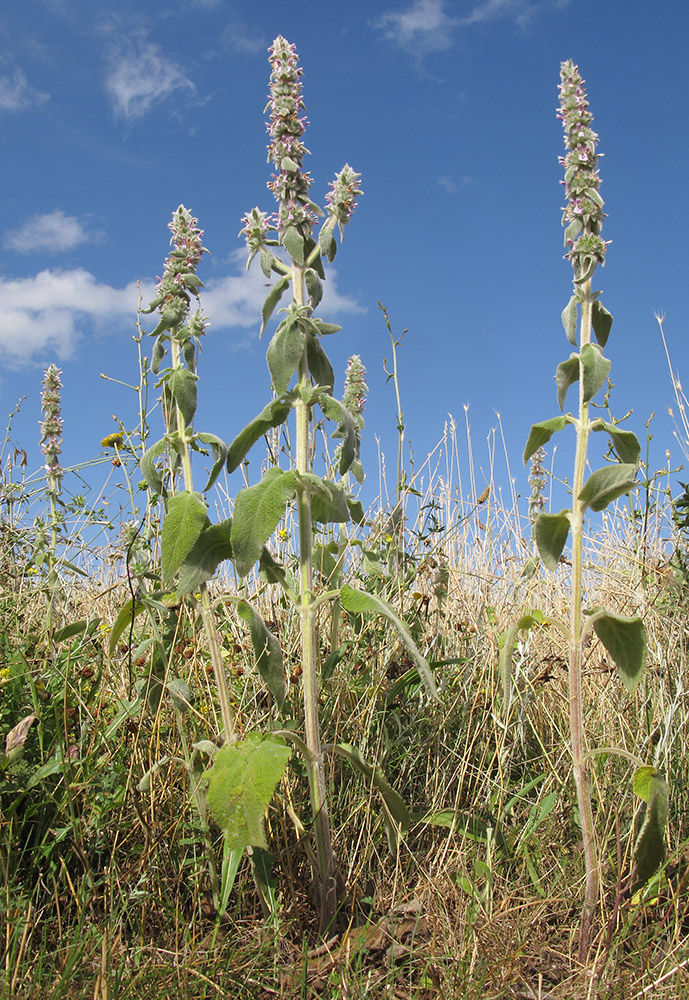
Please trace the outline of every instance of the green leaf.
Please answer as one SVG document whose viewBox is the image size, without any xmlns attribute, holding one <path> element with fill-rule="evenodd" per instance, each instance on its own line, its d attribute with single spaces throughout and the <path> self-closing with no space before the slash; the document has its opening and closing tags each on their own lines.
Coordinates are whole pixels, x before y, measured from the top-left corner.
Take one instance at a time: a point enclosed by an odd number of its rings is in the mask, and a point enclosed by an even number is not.
<svg viewBox="0 0 689 1000">
<path fill-rule="evenodd" d="M 618 425 L 598 419 L 591 424 L 592 431 L 605 431 L 609 434 L 614 448 L 621 462 L 638 466 L 641 453 L 641 448 L 637 437 L 633 432 L 620 429 Z"/>
<path fill-rule="evenodd" d="M 217 479 L 225 463 L 228 452 L 228 446 L 224 441 L 214 434 L 207 432 L 200 432 L 195 435 L 195 440 L 211 446 L 211 449 L 214 460 L 208 479 L 201 493 L 208 492 Z"/>
<path fill-rule="evenodd" d="M 116 653 L 118 644 L 120 637 L 125 630 L 131 628 L 133 622 L 138 614 L 145 610 L 145 605 L 137 601 L 130 600 L 120 610 L 111 629 L 109 639 L 109 653 L 111 657 Z"/>
<path fill-rule="evenodd" d="M 592 317 L 592 323 L 594 334 L 598 343 L 601 347 L 605 347 L 609 336 L 613 320 L 612 316 L 599 300 L 593 302 Z"/>
<path fill-rule="evenodd" d="M 304 238 L 300 232 L 293 226 L 288 226 L 283 232 L 281 240 L 282 244 L 297 265 L 303 266 L 305 261 L 305 247 Z"/>
<path fill-rule="evenodd" d="M 332 747 L 334 753 L 347 761 L 354 767 L 374 786 L 381 796 L 391 817 L 399 826 L 404 833 L 409 829 L 410 821 L 410 815 L 406 805 L 401 797 L 387 781 L 381 769 L 366 762 L 362 757 L 358 749 L 349 744 L 337 744 Z"/>
<path fill-rule="evenodd" d="M 267 361 L 275 393 L 281 397 L 287 390 L 291 379 L 303 356 L 306 339 L 306 330 L 304 324 L 296 317 L 292 316 L 279 325 L 269 345 L 267 352 Z"/>
<path fill-rule="evenodd" d="M 452 829 L 471 840 L 480 843 L 486 843 L 492 838 L 499 850 L 508 853 L 509 849 L 503 834 L 496 824 L 489 823 L 474 815 L 467 814 L 460 810 L 448 808 L 423 815 L 414 815 L 413 819 L 421 823 L 441 828 Z"/>
<path fill-rule="evenodd" d="M 356 614 L 367 613 L 380 614 L 387 618 L 395 627 L 404 645 L 415 663 L 422 681 L 429 696 L 436 701 L 440 700 L 431 670 L 426 659 L 421 654 L 407 628 L 387 602 L 375 595 L 354 589 L 345 584 L 340 591 L 340 601 L 342 606 L 346 611 Z"/>
<path fill-rule="evenodd" d="M 180 594 L 194 593 L 201 585 L 213 577 L 219 564 L 224 561 L 232 558 L 231 533 L 231 519 L 226 519 L 219 523 L 204 527 L 190 552 L 185 558 L 181 566 L 176 590 Z"/>
<path fill-rule="evenodd" d="M 636 866 L 636 880 L 632 888 L 633 893 L 643 886 L 661 866 L 665 857 L 665 848 L 664 835 L 668 817 L 669 805 L 669 790 L 665 780 L 653 767 L 645 767 L 637 770 L 634 775 L 634 790 L 647 804 L 644 818 L 635 842 L 634 855 Z"/>
<path fill-rule="evenodd" d="M 164 333 L 155 339 L 152 353 L 151 364 L 151 370 L 154 374 L 159 375 L 160 367 L 167 351 L 167 342 L 169 338 Z"/>
<path fill-rule="evenodd" d="M 311 499 L 311 512 L 313 521 L 319 523 L 344 523 L 349 521 L 349 510 L 345 491 L 342 486 L 325 480 L 319 480 L 322 488 L 316 492 L 312 492 Z"/>
<path fill-rule="evenodd" d="M 56 631 L 53 636 L 53 642 L 61 642 L 65 640 L 84 633 L 89 625 L 89 620 L 79 620 L 68 625 Z"/>
<path fill-rule="evenodd" d="M 530 457 L 541 447 L 546 444 L 555 433 L 563 429 L 568 421 L 566 416 L 560 416 L 532 425 L 524 452 L 523 459 L 525 465 Z"/>
<path fill-rule="evenodd" d="M 319 319 L 316 318 L 311 321 L 316 327 L 320 336 L 331 335 L 341 331 L 342 327 L 336 324 L 327 323 Z"/>
<path fill-rule="evenodd" d="M 191 426 L 195 414 L 197 403 L 197 376 L 187 369 L 176 369 L 171 375 L 167 383 L 171 395 L 174 401 L 179 408 L 186 426 Z"/>
<path fill-rule="evenodd" d="M 335 379 L 333 370 L 330 362 L 317 336 L 309 331 L 306 342 L 307 356 L 309 371 L 313 379 L 316 384 L 332 390 Z"/>
<path fill-rule="evenodd" d="M 310 268 L 305 271 L 304 276 L 307 291 L 312 309 L 316 309 L 323 296 L 323 288 L 320 278 L 314 269 Z"/>
<path fill-rule="evenodd" d="M 589 476 L 578 498 L 582 502 L 586 504 L 592 511 L 601 511 L 611 502 L 635 487 L 636 465 L 626 464 L 616 464 L 597 470 Z"/>
<path fill-rule="evenodd" d="M 192 550 L 208 520 L 206 505 L 198 493 L 185 491 L 169 498 L 161 535 L 161 566 L 164 580 L 169 582 Z"/>
<path fill-rule="evenodd" d="M 259 566 L 259 576 L 268 583 L 280 585 L 286 593 L 293 594 L 293 580 L 290 573 L 289 576 L 283 566 L 274 559 L 272 555 L 266 547 L 264 547 L 260 557 Z"/>
<path fill-rule="evenodd" d="M 564 410 L 564 404 L 567 392 L 570 386 L 579 380 L 580 370 L 580 360 L 578 354 L 571 354 L 568 360 L 558 365 L 555 377 L 557 388 L 557 399 L 561 410 Z"/>
<path fill-rule="evenodd" d="M 362 525 L 365 521 L 365 512 L 361 501 L 348 496 L 347 501 L 351 519 L 355 524 Z M 363 469 L 362 471 L 362 480 L 357 479 L 358 483 L 363 481 Z M 352 468 L 354 470 L 354 466 L 358 463 L 354 462 Z"/>
<path fill-rule="evenodd" d="M 337 250 L 337 244 L 332 234 L 332 230 L 327 225 L 320 228 L 318 239 L 318 243 L 320 254 L 327 257 L 328 261 L 332 263 L 335 257 Z"/>
<path fill-rule="evenodd" d="M 515 643 L 519 631 L 527 631 L 533 627 L 542 624 L 545 619 L 543 614 L 539 609 L 535 609 L 524 615 L 501 636 L 500 641 L 499 667 L 502 681 L 503 692 L 505 703 L 509 702 L 512 689 L 512 662 Z"/>
<path fill-rule="evenodd" d="M 646 631 L 642 618 L 620 616 L 610 612 L 595 610 L 596 617 L 593 623 L 593 627 L 599 639 L 617 666 L 623 684 L 629 695 L 634 692 L 642 676 L 646 657 Z"/>
<path fill-rule="evenodd" d="M 289 286 L 290 282 L 288 276 L 282 276 L 271 288 L 263 304 L 261 313 L 262 321 L 259 336 L 262 337 L 267 323 L 274 311 L 284 292 Z"/>
<path fill-rule="evenodd" d="M 227 471 L 231 473 L 237 469 L 254 444 L 271 429 L 280 425 L 286 421 L 291 409 L 291 403 L 283 399 L 273 399 L 235 438 L 229 446 L 227 456 Z"/>
<path fill-rule="evenodd" d="M 557 514 L 540 513 L 534 521 L 533 532 L 541 558 L 545 566 L 553 572 L 557 567 L 569 534 L 570 526 L 569 510 L 564 510 Z"/>
<path fill-rule="evenodd" d="M 191 690 L 189 686 L 185 681 L 178 677 L 169 677 L 165 684 L 165 686 L 177 710 L 183 713 L 187 711 L 190 705 L 193 704 L 194 698 Z"/>
<path fill-rule="evenodd" d="M 249 846 L 267 849 L 264 827 L 264 816 L 291 755 L 291 750 L 280 737 L 252 733 L 239 742 L 221 747 L 215 755 L 212 767 L 204 773 L 208 781 L 207 802 L 215 820 L 223 831 L 228 848 L 240 850 Z"/>
<path fill-rule="evenodd" d="M 592 344 L 585 344 L 581 350 L 581 360 L 583 371 L 584 402 L 590 401 L 598 392 L 606 382 L 612 363 L 604 357 L 600 346 Z"/>
<path fill-rule="evenodd" d="M 319 398 L 319 404 L 325 416 L 329 419 L 336 421 L 338 425 L 336 431 L 330 436 L 335 439 L 342 438 L 342 445 L 340 451 L 339 474 L 343 475 L 348 471 L 352 463 L 358 456 L 358 440 L 356 424 L 351 414 L 344 404 L 323 392 Z"/>
<path fill-rule="evenodd" d="M 281 647 L 277 638 L 267 627 L 258 612 L 245 600 L 240 600 L 237 606 L 237 611 L 239 615 L 249 626 L 257 669 L 274 698 L 279 709 L 282 710 L 285 698 L 285 677 Z"/>
<path fill-rule="evenodd" d="M 284 472 L 276 467 L 268 470 L 258 484 L 240 491 L 236 496 L 231 538 L 236 568 L 240 576 L 246 576 L 261 555 L 264 546 L 284 514 L 286 507 L 294 497 L 296 490 L 296 477 L 294 472 Z"/>
<path fill-rule="evenodd" d="M 155 465 L 155 460 L 164 452 L 167 441 L 168 440 L 164 437 L 152 445 L 141 458 L 140 465 L 141 474 L 149 489 L 156 493 L 163 495 L 162 479 Z"/>
<path fill-rule="evenodd" d="M 569 343 L 576 347 L 577 344 L 577 332 L 578 312 L 577 310 L 578 300 L 576 295 L 572 295 L 567 305 L 561 315 L 563 326 Z"/>
</svg>

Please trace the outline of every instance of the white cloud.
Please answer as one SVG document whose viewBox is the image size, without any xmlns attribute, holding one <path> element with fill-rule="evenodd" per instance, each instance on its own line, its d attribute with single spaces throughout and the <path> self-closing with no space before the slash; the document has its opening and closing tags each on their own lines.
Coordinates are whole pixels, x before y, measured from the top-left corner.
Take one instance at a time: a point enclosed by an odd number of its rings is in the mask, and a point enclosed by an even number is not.
<svg viewBox="0 0 689 1000">
<path fill-rule="evenodd" d="M 0 75 L 0 110 L 12 112 L 18 112 L 43 103 L 49 99 L 49 95 L 38 90 L 29 84 L 23 71 L 18 68 L 13 68 L 10 73 Z"/>
<path fill-rule="evenodd" d="M 522 27 L 531 16 L 544 7 L 553 7 L 562 10 L 570 0 L 481 0 L 465 16 L 451 17 L 445 12 L 446 0 L 415 0 L 407 10 L 385 12 L 373 25 L 382 30 L 386 38 L 393 43 L 418 55 L 449 49 L 453 43 L 453 34 L 456 30 L 476 24 L 509 17 Z"/>
<path fill-rule="evenodd" d="M 233 18 L 227 25 L 221 35 L 221 41 L 226 50 L 247 54 L 262 53 L 267 50 L 267 44 L 263 35 L 250 29 L 238 18 Z"/>
<path fill-rule="evenodd" d="M 6 231 L 4 239 L 4 246 L 22 253 L 36 251 L 63 252 L 91 239 L 76 217 L 66 215 L 61 209 L 49 213 L 35 215 L 29 218 L 16 230 Z"/>
<path fill-rule="evenodd" d="M 109 69 L 105 82 L 107 91 L 116 114 L 128 120 L 134 120 L 142 117 L 156 104 L 166 99 L 175 91 L 180 89 L 195 90 L 193 83 L 178 70 L 171 60 L 162 55 L 158 46 L 138 37 L 121 44 L 112 52 L 109 62 Z"/>
<path fill-rule="evenodd" d="M 138 300 L 137 283 L 131 282 L 121 290 L 99 281 L 85 269 L 45 270 L 31 277 L 11 279 L 0 278 L 0 353 L 8 365 L 16 367 L 35 360 L 40 361 L 48 349 L 61 360 L 69 359 L 88 334 L 99 333 L 115 328 L 133 330 Z M 267 293 L 266 281 L 258 265 L 249 270 L 209 280 L 202 292 L 202 311 L 210 320 L 209 336 L 237 328 L 257 333 L 260 325 L 260 310 Z M 365 311 L 355 300 L 338 292 L 331 269 L 319 315 L 334 317 L 340 314 Z M 149 281 L 140 290 L 145 305 L 154 297 L 154 285 Z M 235 264 L 244 259 L 244 251 L 239 251 L 231 257 Z M 152 316 L 144 327 L 152 330 L 154 324 Z"/>
<path fill-rule="evenodd" d="M 448 175 L 438 178 L 438 182 L 448 193 L 453 194 L 459 193 L 460 189 L 472 183 L 472 178 L 468 176 L 464 176 L 457 178 Z"/>
</svg>

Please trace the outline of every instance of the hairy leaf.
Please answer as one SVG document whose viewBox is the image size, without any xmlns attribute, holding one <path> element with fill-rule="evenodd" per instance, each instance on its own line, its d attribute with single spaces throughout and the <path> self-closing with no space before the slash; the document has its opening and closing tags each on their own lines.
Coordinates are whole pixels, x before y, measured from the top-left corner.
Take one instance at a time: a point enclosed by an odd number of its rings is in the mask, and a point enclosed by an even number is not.
<svg viewBox="0 0 689 1000">
<path fill-rule="evenodd" d="M 615 464 L 595 471 L 588 478 L 580 494 L 578 499 L 586 504 L 592 511 L 601 511 L 611 502 L 634 488 L 637 469 L 636 465 L 626 464 Z"/>
<path fill-rule="evenodd" d="M 532 425 L 524 452 L 523 459 L 524 465 L 535 452 L 549 441 L 553 434 L 563 429 L 568 422 L 566 416 L 560 416 Z"/>
<path fill-rule="evenodd" d="M 208 492 L 217 479 L 226 461 L 228 450 L 227 444 L 219 437 L 209 432 L 200 432 L 195 435 L 195 440 L 211 446 L 211 451 L 213 456 L 214 462 L 207 481 L 203 489 L 202 493 Z"/>
<path fill-rule="evenodd" d="M 231 539 L 237 572 L 242 576 L 246 576 L 261 555 L 264 546 L 284 514 L 287 505 L 294 497 L 296 489 L 296 475 L 292 472 L 284 472 L 276 467 L 268 470 L 258 484 L 240 491 L 236 496 Z"/>
<path fill-rule="evenodd" d="M 354 589 L 345 584 L 340 591 L 340 602 L 346 611 L 357 614 L 366 613 L 382 614 L 394 625 L 402 641 L 415 663 L 422 681 L 430 697 L 436 701 L 440 700 L 431 670 L 426 659 L 421 654 L 407 628 L 387 602 L 375 595 Z"/>
<path fill-rule="evenodd" d="M 617 667 L 623 684 L 628 693 L 633 694 L 642 676 L 646 657 L 646 631 L 642 618 L 620 616 L 610 612 L 597 610 L 593 627 L 597 635 Z"/>
<path fill-rule="evenodd" d="M 304 277 L 307 291 L 312 309 L 317 308 L 323 296 L 323 287 L 319 276 L 314 269 L 310 268 L 305 271 Z"/>
<path fill-rule="evenodd" d="M 618 425 L 598 419 L 591 424 L 592 431 L 606 431 L 609 435 L 616 452 L 621 462 L 637 466 L 640 460 L 641 448 L 637 437 L 633 432 L 620 429 Z"/>
<path fill-rule="evenodd" d="M 577 327 L 578 313 L 577 309 L 578 301 L 576 295 L 572 295 L 561 316 L 564 329 L 569 343 L 576 347 L 577 344 Z"/>
<path fill-rule="evenodd" d="M 311 512 L 313 521 L 319 523 L 344 523 L 349 521 L 349 510 L 346 495 L 343 487 L 337 484 L 321 480 L 324 489 L 312 493 L 311 500 Z"/>
<path fill-rule="evenodd" d="M 167 438 L 162 438 L 149 447 L 141 459 L 140 466 L 142 476 L 150 490 L 161 495 L 163 494 L 162 479 L 155 465 L 155 459 L 159 457 L 164 451 L 167 442 Z"/>
<path fill-rule="evenodd" d="M 254 444 L 271 429 L 280 425 L 287 419 L 291 408 L 291 403 L 283 398 L 272 400 L 235 438 L 228 447 L 227 460 L 227 471 L 231 473 L 237 469 Z"/>
<path fill-rule="evenodd" d="M 322 393 L 319 399 L 319 404 L 326 417 L 337 422 L 338 426 L 331 436 L 333 438 L 342 438 L 342 444 L 340 452 L 339 472 L 342 476 L 348 471 L 352 463 L 358 456 L 358 440 L 356 424 L 351 414 L 343 404 L 328 394 Z"/>
<path fill-rule="evenodd" d="M 169 582 L 192 550 L 208 520 L 206 505 L 198 493 L 185 491 L 171 497 L 168 501 L 167 509 L 161 532 L 161 565 L 164 580 Z"/>
<path fill-rule="evenodd" d="M 192 549 L 183 561 L 178 578 L 177 591 L 181 594 L 193 593 L 204 583 L 213 577 L 219 564 L 224 561 L 232 558 L 231 533 L 231 519 L 226 519 L 219 523 L 204 527 Z"/>
<path fill-rule="evenodd" d="M 285 698 L 285 677 L 281 647 L 277 637 L 268 629 L 259 613 L 245 600 L 241 600 L 236 607 L 239 615 L 249 626 L 257 669 L 274 698 L 279 709 L 282 710 Z"/>
<path fill-rule="evenodd" d="M 592 323 L 594 334 L 598 343 L 601 347 L 605 347 L 609 336 L 613 320 L 612 316 L 599 300 L 593 302 L 592 317 Z"/>
<path fill-rule="evenodd" d="M 300 266 L 303 266 L 305 259 L 305 247 L 304 238 L 300 232 L 293 226 L 289 226 L 283 231 L 281 242 L 295 263 Z"/>
<path fill-rule="evenodd" d="M 557 394 L 558 404 L 562 411 L 564 408 L 564 404 L 567 392 L 570 386 L 579 380 L 580 371 L 579 354 L 571 354 L 568 360 L 558 365 L 555 376 L 557 388 Z"/>
<path fill-rule="evenodd" d="M 191 425 L 195 414 L 197 403 L 197 377 L 187 369 L 178 369 L 172 372 L 167 384 L 174 403 L 178 406 L 186 426 Z"/>
<path fill-rule="evenodd" d="M 264 828 L 264 816 L 291 755 L 291 750 L 280 737 L 252 733 L 239 742 L 221 747 L 215 755 L 211 768 L 204 773 L 208 781 L 207 801 L 214 818 L 223 831 L 228 849 L 240 850 L 250 846 L 268 849 Z"/>
<path fill-rule="evenodd" d="M 581 361 L 583 370 L 584 402 L 590 401 L 598 392 L 606 382 L 612 363 L 604 357 L 600 346 L 586 343 L 581 350 Z"/>
<path fill-rule="evenodd" d="M 261 313 L 262 321 L 259 336 L 262 337 L 267 323 L 273 313 L 283 294 L 290 284 L 288 276 L 282 276 L 271 288 L 263 304 Z"/>
<path fill-rule="evenodd" d="M 306 342 L 308 367 L 311 375 L 316 384 L 332 390 L 335 379 L 332 366 L 323 348 L 317 335 L 309 331 Z"/>
<path fill-rule="evenodd" d="M 279 325 L 269 345 L 267 352 L 267 361 L 272 380 L 274 390 L 278 396 L 282 396 L 287 390 L 291 379 L 303 356 L 306 339 L 306 330 L 304 324 L 296 317 L 292 316 Z"/>
<path fill-rule="evenodd" d="M 359 750 L 350 744 L 338 744 L 333 746 L 333 752 L 347 761 L 354 767 L 374 786 L 381 796 L 391 817 L 399 826 L 404 833 L 408 830 L 410 823 L 410 815 L 406 805 L 401 797 L 390 785 L 379 767 L 370 764 L 362 758 Z"/>
<path fill-rule="evenodd" d="M 635 892 L 647 882 L 663 863 L 665 855 L 664 835 L 667 823 L 669 807 L 669 790 L 665 780 L 653 767 L 646 767 L 636 770 L 634 777 L 634 790 L 647 804 L 644 818 L 635 842 L 634 855 L 637 868 L 636 873 L 636 880 L 631 892 Z"/>
<path fill-rule="evenodd" d="M 564 510 L 557 514 L 540 513 L 534 521 L 533 532 L 539 552 L 545 566 L 551 570 L 555 570 L 569 535 L 570 525 L 569 510 Z"/>
</svg>

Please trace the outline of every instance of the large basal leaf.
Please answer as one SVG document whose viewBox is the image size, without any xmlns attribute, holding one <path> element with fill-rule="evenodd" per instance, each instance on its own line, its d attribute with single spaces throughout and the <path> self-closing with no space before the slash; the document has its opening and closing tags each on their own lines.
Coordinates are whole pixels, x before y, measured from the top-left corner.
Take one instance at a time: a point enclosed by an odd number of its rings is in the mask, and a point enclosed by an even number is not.
<svg viewBox="0 0 689 1000">
<path fill-rule="evenodd" d="M 168 501 L 166 513 L 162 528 L 161 539 L 161 567 L 164 580 L 170 581 L 191 551 L 196 543 L 203 529 L 208 523 L 207 510 L 206 505 L 198 493 L 185 491 L 171 497 Z"/>
<path fill-rule="evenodd" d="M 556 380 L 558 404 L 563 411 L 567 392 L 570 386 L 579 380 L 580 368 L 580 360 L 578 354 L 571 354 L 569 359 L 559 365 L 556 370 L 555 380 Z"/>
<path fill-rule="evenodd" d="M 195 414 L 197 403 L 197 376 L 187 369 L 177 369 L 171 374 L 167 384 L 172 398 L 180 411 L 186 426 L 191 426 Z"/>
<path fill-rule="evenodd" d="M 593 303 L 592 316 L 592 323 L 594 334 L 599 345 L 604 348 L 607 342 L 611 329 L 613 318 L 609 311 L 605 308 L 598 299 Z"/>
<path fill-rule="evenodd" d="M 184 560 L 180 570 L 176 591 L 181 594 L 194 593 L 204 583 L 212 578 L 221 562 L 232 558 L 231 533 L 231 519 L 226 519 L 219 523 L 203 528 L 195 544 Z"/>
<path fill-rule="evenodd" d="M 553 434 L 563 429 L 568 421 L 566 416 L 560 416 L 532 425 L 524 452 L 523 459 L 525 465 L 535 452 L 549 441 Z"/>
<path fill-rule="evenodd" d="M 343 404 L 326 393 L 322 393 L 319 398 L 319 404 L 325 416 L 329 419 L 336 421 L 338 425 L 336 431 L 330 436 L 335 439 L 342 438 L 342 445 L 340 451 L 339 474 L 343 475 L 348 471 L 352 463 L 358 456 L 358 441 L 356 425 L 351 414 Z"/>
<path fill-rule="evenodd" d="M 262 321 L 259 336 L 262 337 L 267 323 L 286 289 L 289 287 L 289 278 L 285 276 L 279 279 L 271 288 L 263 304 L 261 313 Z"/>
<path fill-rule="evenodd" d="M 581 350 L 581 361 L 583 370 L 584 402 L 592 400 L 606 382 L 612 363 L 604 357 L 600 346 L 592 344 L 585 344 Z"/>
<path fill-rule="evenodd" d="M 284 705 L 285 695 L 285 677 L 281 647 L 277 638 L 267 627 L 258 612 L 245 600 L 240 600 L 236 607 L 239 615 L 249 626 L 257 669 L 274 698 L 280 711 Z"/>
<path fill-rule="evenodd" d="M 363 591 L 355 590 L 345 583 L 340 591 L 340 601 L 343 608 L 347 611 L 355 614 L 370 613 L 383 615 L 394 625 L 403 643 L 416 665 L 419 675 L 430 697 L 437 701 L 440 700 L 430 667 L 426 659 L 421 655 L 410 633 L 404 624 L 387 602 L 375 595 Z"/>
<path fill-rule="evenodd" d="M 597 512 L 603 510 L 611 502 L 634 488 L 637 466 L 629 464 L 614 464 L 595 471 L 589 476 L 578 498 L 582 502 L 593 511 Z"/>
<path fill-rule="evenodd" d="M 620 429 L 618 425 L 598 419 L 592 422 L 591 429 L 595 431 L 606 431 L 609 435 L 616 452 L 621 462 L 637 466 L 640 460 L 641 448 L 637 437 L 633 432 Z"/>
<path fill-rule="evenodd" d="M 635 892 L 647 882 L 663 863 L 665 856 L 664 834 L 667 823 L 669 807 L 669 790 L 665 779 L 652 767 L 641 767 L 635 772 L 633 782 L 635 793 L 647 803 L 645 815 L 634 846 L 634 856 L 637 868 L 636 880 L 631 892 Z"/>
<path fill-rule="evenodd" d="M 247 575 L 256 561 L 260 558 L 264 546 L 284 514 L 287 506 L 294 497 L 296 489 L 296 475 L 292 472 L 284 472 L 276 467 L 267 471 L 260 482 L 239 492 L 235 500 L 235 504 L 231 539 L 236 569 L 240 576 Z"/>
<path fill-rule="evenodd" d="M 578 301 L 576 295 L 572 295 L 567 305 L 561 315 L 563 326 L 569 343 L 576 347 L 577 341 L 577 326 L 578 316 L 577 307 Z"/>
<path fill-rule="evenodd" d="M 640 681 L 644 668 L 646 656 L 646 631 L 642 618 L 621 616 L 606 611 L 602 612 L 597 610 L 593 626 L 598 637 L 617 667 L 623 684 L 628 693 L 632 694 Z"/>
<path fill-rule="evenodd" d="M 540 513 L 534 521 L 533 532 L 541 558 L 545 566 L 552 571 L 557 567 L 569 534 L 570 526 L 569 510 L 564 510 L 557 514 Z"/>
<path fill-rule="evenodd" d="M 303 357 L 306 338 L 306 329 L 303 323 L 296 317 L 291 317 L 279 325 L 269 345 L 266 356 L 275 394 L 281 397 L 287 390 L 292 377 Z"/>
<path fill-rule="evenodd" d="M 291 409 L 291 402 L 284 399 L 276 399 L 268 403 L 264 408 L 235 438 L 228 447 L 227 460 L 227 471 L 231 473 L 237 469 L 253 445 L 271 429 L 280 425 L 286 421 Z"/>
<path fill-rule="evenodd" d="M 223 831 L 228 849 L 240 850 L 250 846 L 268 849 L 264 828 L 264 817 L 279 781 L 283 775 L 292 752 L 281 738 L 254 733 L 237 743 L 221 747 L 215 755 L 212 767 L 204 773 L 208 781 L 207 802 L 215 820 Z"/>
</svg>

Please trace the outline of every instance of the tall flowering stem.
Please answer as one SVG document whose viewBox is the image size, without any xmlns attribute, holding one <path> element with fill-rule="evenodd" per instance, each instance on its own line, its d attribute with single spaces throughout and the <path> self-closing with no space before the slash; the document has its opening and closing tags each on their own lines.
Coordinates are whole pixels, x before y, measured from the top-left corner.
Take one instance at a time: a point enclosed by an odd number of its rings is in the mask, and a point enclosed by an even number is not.
<svg viewBox="0 0 689 1000">
<path fill-rule="evenodd" d="M 55 574 L 55 568 L 59 521 L 58 506 L 63 474 L 60 459 L 62 448 L 63 423 L 61 411 L 62 372 L 56 365 L 51 363 L 44 372 L 41 399 L 42 419 L 40 423 L 41 439 L 41 450 L 45 458 L 46 492 L 50 509 L 50 536 L 47 556 L 50 582 Z M 51 588 L 48 615 L 50 632 L 52 627 L 53 593 Z"/>
<path fill-rule="evenodd" d="M 599 607 L 585 611 L 583 600 L 584 527 L 586 511 L 599 512 L 635 487 L 641 449 L 635 434 L 590 413 L 593 399 L 607 383 L 611 362 L 603 355 L 613 321 L 592 287 L 592 277 L 599 264 L 604 265 L 607 245 L 600 234 L 604 217 L 598 169 L 597 138 L 583 80 L 576 66 L 570 61 L 561 64 L 559 117 L 564 125 L 566 154 L 562 159 L 566 202 L 562 218 L 565 234 L 566 257 L 573 267 L 573 293 L 561 316 L 568 342 L 577 350 L 556 369 L 557 398 L 562 412 L 569 388 L 578 386 L 578 413 L 566 413 L 533 426 L 524 452 L 525 463 L 532 458 L 532 496 L 530 507 L 535 541 L 542 560 L 548 569 L 557 570 L 566 542 L 571 535 L 571 571 L 569 624 L 547 618 L 566 638 L 569 649 L 569 698 L 571 749 L 586 874 L 578 956 L 583 963 L 589 956 L 600 897 L 600 879 L 588 767 L 592 753 L 627 753 L 611 749 L 587 750 L 584 723 L 583 648 L 594 632 L 616 666 L 625 689 L 632 694 L 642 677 L 646 650 L 645 628 L 640 618 L 622 616 Z M 555 514 L 539 511 L 542 484 L 541 449 L 548 440 L 567 425 L 574 426 L 576 437 L 571 509 Z M 641 766 L 634 777 L 634 789 L 647 804 L 648 823 L 635 846 L 636 868 L 645 881 L 655 870 L 663 853 L 663 828 L 667 812 L 667 785 L 654 769 Z M 617 460 L 587 475 L 589 442 L 592 432 L 607 432 Z M 509 663 L 514 635 L 546 620 L 541 611 L 527 613 L 507 634 L 502 661 Z"/>
</svg>

